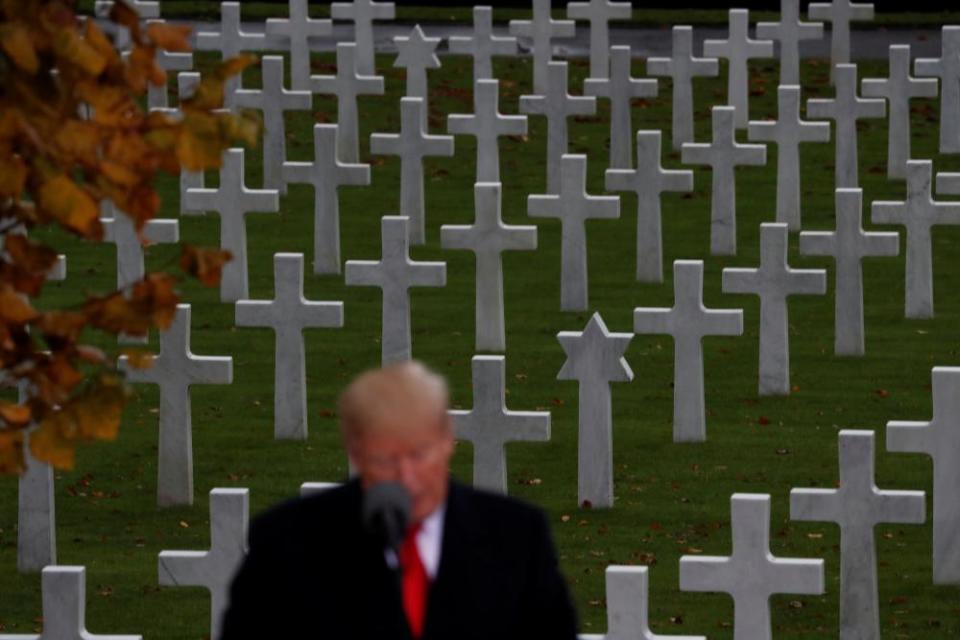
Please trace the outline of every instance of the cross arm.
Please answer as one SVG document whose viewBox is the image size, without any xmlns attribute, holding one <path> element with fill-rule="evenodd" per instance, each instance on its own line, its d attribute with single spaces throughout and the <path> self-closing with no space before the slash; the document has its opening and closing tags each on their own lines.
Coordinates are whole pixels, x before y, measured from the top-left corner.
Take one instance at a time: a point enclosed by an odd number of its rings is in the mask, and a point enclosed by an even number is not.
<svg viewBox="0 0 960 640">
<path fill-rule="evenodd" d="M 723 269 L 722 276 L 721 290 L 725 293 L 756 294 L 759 279 L 759 275 L 757 269 L 747 268 L 732 268 L 728 267 Z"/>
<path fill-rule="evenodd" d="M 527 212 L 530 217 L 560 217 L 560 213 L 557 210 L 560 204 L 560 198 L 556 195 L 541 195 L 529 195 L 527 202 Z"/>
<path fill-rule="evenodd" d="M 348 286 L 370 286 L 383 287 L 383 268 L 382 263 L 377 261 L 357 260 L 350 260 L 346 262 L 344 271 L 345 283 Z"/>
<path fill-rule="evenodd" d="M 839 523 L 841 519 L 841 503 L 838 497 L 838 491 L 833 489 L 793 488 L 790 493 L 790 516 L 791 520 L 810 521 L 818 521 Z"/>
<path fill-rule="evenodd" d="M 879 522 L 913 524 L 923 524 L 926 520 L 926 495 L 924 491 L 891 490 L 880 491 L 875 489 L 874 494 L 878 497 L 879 507 Z"/>
<path fill-rule="evenodd" d="M 400 155 L 400 135 L 396 134 L 376 133 L 372 133 L 370 140 L 370 149 L 371 153 L 381 155 Z"/>
<path fill-rule="evenodd" d="M 922 453 L 934 457 L 937 443 L 933 435 L 933 429 L 930 422 L 916 421 L 888 421 L 886 434 L 887 450 L 893 452 Z"/>
<path fill-rule="evenodd" d="M 799 250 L 801 255 L 810 256 L 834 256 L 837 250 L 837 238 L 835 232 L 813 231 L 801 231 L 799 238 Z"/>
<path fill-rule="evenodd" d="M 669 308 L 656 308 L 636 307 L 633 313 L 634 333 L 639 334 L 647 334 L 656 335 L 660 334 L 673 335 L 674 331 L 673 322 L 674 310 Z"/>
<path fill-rule="evenodd" d="M 875 224 L 905 224 L 904 216 L 907 208 L 905 202 L 883 201 L 874 201 L 871 206 L 871 221 Z"/>
<path fill-rule="evenodd" d="M 209 566 L 204 562 L 210 553 L 203 551 L 161 551 L 158 556 L 158 563 L 159 585 L 164 586 L 208 586 Z"/>
</svg>

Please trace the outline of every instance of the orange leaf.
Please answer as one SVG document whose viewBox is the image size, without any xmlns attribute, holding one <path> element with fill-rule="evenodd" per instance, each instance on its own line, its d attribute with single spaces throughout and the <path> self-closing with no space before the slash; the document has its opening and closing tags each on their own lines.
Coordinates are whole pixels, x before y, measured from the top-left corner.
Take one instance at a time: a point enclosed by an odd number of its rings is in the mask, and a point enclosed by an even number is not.
<svg viewBox="0 0 960 640">
<path fill-rule="evenodd" d="M 0 26 L 0 47 L 7 54 L 17 67 L 30 74 L 35 74 L 40 66 L 29 31 L 23 24 L 10 23 Z"/>
<path fill-rule="evenodd" d="M 77 423 L 77 430 L 81 437 L 100 440 L 112 440 L 116 438 L 121 421 L 122 413 L 126 395 L 122 381 L 119 377 L 111 376 L 101 376 L 90 391 L 82 395 L 70 404 Z"/>
<path fill-rule="evenodd" d="M 15 291 L 10 285 L 4 283 L 0 285 L 0 319 L 8 323 L 21 325 L 29 322 L 38 317 L 38 313 L 31 305 L 27 298 L 22 294 Z"/>
<path fill-rule="evenodd" d="M 15 199 L 19 199 L 24 187 L 26 181 L 28 170 L 26 164 L 21 156 L 13 154 L 0 156 L 0 199 L 10 198 Z"/>
<path fill-rule="evenodd" d="M 174 52 L 183 52 L 190 51 L 189 37 L 192 30 L 189 26 L 183 25 L 174 25 L 162 22 L 150 22 L 146 29 L 146 34 L 153 44 L 164 50 Z"/>
<path fill-rule="evenodd" d="M 209 248 L 200 248 L 189 245 L 183 245 L 179 264 L 183 271 L 197 278 L 206 286 L 216 286 L 220 282 L 223 265 L 232 259 L 232 255 L 229 251 Z"/>
<path fill-rule="evenodd" d="M 140 17 L 138 13 L 124 1 L 118 0 L 113 3 L 109 16 L 110 20 L 130 30 L 131 36 L 135 42 L 141 41 L 140 22 Z"/>
<path fill-rule="evenodd" d="M 11 427 L 24 427 L 29 424 L 32 415 L 29 406 L 4 402 L 0 402 L 0 419 Z"/>
<path fill-rule="evenodd" d="M 56 145 L 66 153 L 72 155 L 88 166 L 95 166 L 98 160 L 98 152 L 102 141 L 100 128 L 91 122 L 77 119 L 68 119 L 57 130 L 53 140 Z"/>
<path fill-rule="evenodd" d="M 113 46 L 109 39 L 99 27 L 94 20 L 85 20 L 85 37 L 88 43 L 99 53 L 104 56 L 110 66 L 118 64 L 120 60 L 117 50 Z"/>
<path fill-rule="evenodd" d="M 73 468 L 75 457 L 75 445 L 72 440 L 65 435 L 75 431 L 71 418 L 63 409 L 50 415 L 39 423 L 39 427 L 30 433 L 29 444 L 31 453 L 36 459 L 49 464 L 57 469 L 68 470 Z"/>
<path fill-rule="evenodd" d="M 97 204 L 89 194 L 64 174 L 60 174 L 41 184 L 38 194 L 38 204 L 46 213 L 56 219 L 63 226 L 89 239 L 101 240 L 103 231 L 99 218 L 99 212 Z"/>
<path fill-rule="evenodd" d="M 0 475 L 20 473 L 25 469 L 23 453 L 23 431 L 19 429 L 14 430 L 0 430 Z"/>
<path fill-rule="evenodd" d="M 107 66 L 107 58 L 84 38 L 75 27 L 71 26 L 57 29 L 53 36 L 53 46 L 55 54 L 64 62 L 77 68 L 89 75 L 95 77 L 100 75 Z"/>
<path fill-rule="evenodd" d="M 137 184 L 141 181 L 141 176 L 135 172 L 132 167 L 105 160 L 100 163 L 99 168 L 105 178 L 121 186 L 129 188 Z"/>
<path fill-rule="evenodd" d="M 222 152 L 227 147 L 221 129 L 218 118 L 214 115 L 200 112 L 188 111 L 184 117 L 177 143 L 177 154 L 183 168 L 192 171 L 199 171 L 208 168 L 218 168 L 221 163 Z"/>
</svg>

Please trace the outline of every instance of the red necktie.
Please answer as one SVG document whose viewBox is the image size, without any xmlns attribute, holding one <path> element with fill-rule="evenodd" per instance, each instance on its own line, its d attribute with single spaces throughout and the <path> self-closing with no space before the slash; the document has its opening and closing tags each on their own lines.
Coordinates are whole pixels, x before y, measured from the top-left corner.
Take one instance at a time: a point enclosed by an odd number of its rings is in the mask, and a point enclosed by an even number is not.
<svg viewBox="0 0 960 640">
<path fill-rule="evenodd" d="M 426 612 L 429 583 L 428 577 L 417 547 L 416 540 L 417 533 L 421 530 L 419 523 L 409 529 L 399 551 L 399 560 L 402 571 L 402 597 L 404 610 L 408 621 L 411 632 L 414 638 L 420 638 L 422 634 Z"/>
</svg>

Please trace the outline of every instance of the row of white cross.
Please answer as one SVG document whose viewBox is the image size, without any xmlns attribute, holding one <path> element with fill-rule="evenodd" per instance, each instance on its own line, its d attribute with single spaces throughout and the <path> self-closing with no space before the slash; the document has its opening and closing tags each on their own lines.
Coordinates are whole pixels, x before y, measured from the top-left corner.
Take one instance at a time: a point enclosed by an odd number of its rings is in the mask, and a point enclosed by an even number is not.
<svg viewBox="0 0 960 640">
<path fill-rule="evenodd" d="M 230 106 L 251 106 L 265 111 L 265 154 L 285 158 L 282 109 L 309 109 L 309 91 L 337 93 L 341 122 L 316 126 L 314 163 L 264 163 L 266 190 L 249 190 L 244 183 L 242 150 L 228 153 L 218 190 L 202 188 L 202 176 L 187 176 L 183 212 L 219 211 L 224 245 L 240 257 L 225 271 L 224 300 L 235 301 L 238 326 L 270 326 L 276 331 L 275 427 L 278 437 L 306 437 L 303 327 L 343 325 L 342 303 L 305 301 L 302 290 L 303 256 L 279 253 L 275 259 L 275 301 L 247 301 L 245 212 L 279 209 L 278 197 L 292 181 L 314 184 L 317 205 L 314 268 L 317 273 L 340 272 L 336 186 L 370 183 L 369 165 L 357 164 L 356 96 L 366 89 L 384 92 L 370 55 L 365 67 L 360 21 L 355 44 L 338 45 L 338 76 L 309 78 L 309 38 L 298 25 L 324 22 L 307 18 L 303 4 L 291 1 L 291 20 L 269 21 L 263 40 L 234 43 L 222 33 L 198 37 L 198 48 L 217 48 L 227 55 L 268 47 L 268 36 L 290 37 L 292 90 L 283 87 L 283 58 L 266 56 L 262 90 L 233 88 Z M 792 293 L 825 293 L 825 271 L 791 269 L 786 261 L 787 226 L 799 228 L 799 182 L 782 177 L 800 165 L 793 150 L 800 141 L 829 139 L 829 125 L 799 120 L 800 87 L 780 86 L 778 122 L 750 122 L 749 138 L 778 142 L 778 224 L 762 225 L 760 269 L 724 269 L 723 291 L 757 293 L 761 298 L 760 393 L 789 393 L 786 297 Z M 873 484 L 873 433 L 840 433 L 841 484 L 837 491 L 796 489 L 791 496 L 791 517 L 840 522 L 842 575 L 854 577 L 841 586 L 841 637 L 879 634 L 872 526 L 877 522 L 923 522 L 923 492 L 880 492 Z M 408 69 L 408 97 L 423 88 L 421 99 L 403 99 L 400 135 L 374 134 L 373 153 L 398 153 L 413 148 L 420 156 L 403 164 L 401 211 L 410 215 L 383 218 L 383 260 L 346 262 L 346 284 L 374 285 L 384 289 L 383 362 L 410 357 L 409 285 L 443 286 L 445 264 L 411 262 L 408 242 L 423 239 L 422 154 L 453 153 L 452 138 L 426 134 L 426 79 Z M 475 114 L 451 117 L 449 131 L 478 136 L 476 223 L 471 227 L 443 227 L 441 245 L 477 253 L 477 349 L 504 350 L 501 251 L 536 248 L 536 229 L 502 223 L 496 136 L 525 133 L 525 118 L 497 113 L 497 80 L 475 81 Z M 768 553 L 769 496 L 732 496 L 733 557 L 681 559 L 681 589 L 730 592 L 736 601 L 736 638 L 769 638 L 769 593 L 822 593 L 823 561 L 775 559 Z M 593 99 L 568 95 L 566 64 L 540 59 L 540 95 L 521 98 L 521 110 L 548 115 L 548 193 L 530 197 L 528 214 L 560 216 L 563 224 L 561 308 L 587 308 L 585 217 L 618 217 L 618 198 L 589 196 L 585 190 L 586 157 L 567 154 L 565 117 Z M 909 47 L 891 48 L 890 80 L 864 80 L 863 95 L 885 96 L 890 104 L 889 173 L 906 175 L 908 195 L 904 203 L 873 203 L 873 221 L 907 225 L 907 316 L 933 315 L 929 227 L 960 217 L 956 205 L 931 199 L 932 163 L 909 159 L 909 131 L 893 123 L 908 118 L 910 96 L 936 96 L 936 81 L 909 78 Z M 674 137 L 687 164 L 711 164 L 714 173 L 712 252 L 735 253 L 734 165 L 762 161 L 763 146 L 736 144 L 733 129 L 745 125 L 746 76 L 737 71 L 747 56 L 730 42 L 741 37 L 761 56 L 767 47 L 748 38 L 746 12 L 731 12 L 730 41 L 707 43 L 705 54 L 730 59 L 729 107 L 715 107 L 713 144 L 692 143 L 692 105 L 687 141 L 682 63 L 676 48 L 693 39 L 689 28 L 674 29 L 674 58 L 648 62 L 648 73 L 674 77 Z M 600 506 L 612 504 L 612 439 L 609 382 L 633 378 L 623 355 L 632 334 L 611 334 L 597 314 L 583 331 L 557 335 L 569 358 L 558 378 L 580 380 L 579 498 Z M 672 334 L 676 344 L 674 437 L 678 440 L 704 440 L 702 336 L 742 334 L 742 311 L 703 308 L 701 261 L 674 263 L 675 308 L 635 310 L 634 332 Z M 189 307 L 184 304 L 162 342 L 154 367 L 141 380 L 161 384 L 160 504 L 184 504 L 193 500 L 189 384 L 231 382 L 232 359 L 194 356 L 189 349 Z M 960 512 L 954 498 L 960 491 L 960 436 L 954 435 L 960 410 L 960 372 L 934 369 L 934 419 L 929 423 L 889 423 L 889 449 L 926 452 L 934 458 L 934 579 L 940 583 L 960 582 Z M 506 490 L 505 441 L 549 439 L 549 413 L 512 411 L 505 406 L 504 357 L 480 355 L 474 359 L 474 409 L 453 412 L 459 438 L 474 442 L 474 484 Z M 837 232 L 802 232 L 801 254 L 834 256 L 837 264 L 837 353 L 863 353 L 862 256 L 897 254 L 896 233 L 864 233 L 861 222 L 862 196 L 857 188 L 837 190 Z M 691 190 L 692 173 L 660 169 L 660 132 L 637 133 L 637 170 L 623 135 L 612 135 L 607 188 L 655 194 L 638 200 L 638 278 L 662 281 L 659 196 L 665 190 Z M 244 490 L 225 490 L 231 518 L 218 517 L 211 494 L 212 552 L 163 552 L 160 561 L 162 584 L 202 584 L 197 575 L 214 576 L 211 620 L 215 631 L 229 578 L 244 549 L 247 512 Z M 611 98 L 611 126 L 630 131 L 629 100 L 655 94 L 655 81 L 630 78 L 628 48 L 608 48 L 605 21 L 573 10 L 571 2 L 570 16 L 591 20 L 591 73 L 584 92 Z M 839 65 L 835 72 L 836 99 L 808 102 L 808 115 L 837 120 L 837 186 L 856 187 L 856 119 L 883 110 L 856 96 L 856 67 Z M 43 638 L 77 637 L 83 626 L 82 569 L 50 567 L 44 571 L 44 606 L 54 609 Z M 652 637 L 645 617 L 645 569 L 616 567 L 608 573 L 610 638 L 630 633 Z M 106 232 L 124 256 L 117 281 L 132 282 L 143 269 L 139 245 L 124 215 L 113 215 Z M 917 61 L 916 73 L 950 78 L 948 47 L 960 45 L 960 29 L 946 27 L 943 61 Z M 489 57 L 499 50 L 451 38 L 451 50 L 474 54 L 475 78 L 490 78 Z M 46 531 L 50 550 L 40 567 L 53 561 L 52 503 L 20 521 L 22 530 Z M 781 39 L 781 85 L 792 56 L 784 43 L 817 30 L 804 23 L 791 35 L 787 22 L 791 1 L 785 0 Z M 176 221 L 153 221 L 145 232 L 154 242 L 176 241 Z M 938 175 L 938 192 L 955 194 L 960 178 Z M 474 29 L 491 33 L 489 12 L 477 7 Z M 951 118 L 941 117 L 941 151 L 951 144 Z M 844 37 L 839 21 L 834 21 L 834 52 L 842 59 Z M 211 561 L 225 534 L 234 553 Z M 941 101 L 960 101 L 945 81 Z M 430 43 L 417 27 L 408 42 Z M 773 38 L 772 26 L 759 25 L 758 37 Z M 762 575 L 759 589 L 738 577 Z M 356 69 L 351 82 L 341 81 L 341 70 Z M 649 150 L 653 163 L 640 161 L 642 150 Z M 224 6 L 225 21 L 234 9 Z"/>
<path fill-rule="evenodd" d="M 880 637 L 875 525 L 885 523 L 924 523 L 926 515 L 924 491 L 879 490 L 874 481 L 874 432 L 846 430 L 839 432 L 839 481 L 835 489 L 793 489 L 790 494 L 790 516 L 792 520 L 836 523 L 840 528 L 840 638 Z M 773 633 L 768 599 L 775 594 L 824 594 L 824 560 L 775 557 L 770 551 L 770 496 L 765 494 L 735 494 L 731 496 L 731 556 L 686 555 L 680 558 L 680 590 L 728 593 L 734 602 L 734 638 L 741 640 L 770 640 Z M 157 559 L 160 585 L 207 587 L 211 596 L 210 614 L 212 637 L 219 637 L 220 621 L 227 605 L 230 581 L 247 551 L 248 489 L 213 489 L 210 494 L 210 549 L 206 551 L 162 551 Z M 942 479 L 960 480 L 956 464 L 944 470 L 938 448 L 960 452 L 960 437 L 943 418 L 941 401 L 949 404 L 948 409 L 960 412 L 960 368 L 938 368 L 933 371 L 935 414 L 931 423 L 888 423 L 889 449 L 925 452 L 933 456 L 937 473 L 933 492 L 943 494 Z M 87 634 L 84 623 L 85 589 L 83 568 L 51 566 L 43 569 L 43 636 L 0 635 L 0 640 L 106 638 Z M 614 566 L 607 567 L 607 635 L 582 635 L 583 640 L 679 637 L 654 635 L 648 624 L 648 573 L 646 567 Z M 943 515 L 958 525 L 955 501 L 934 501 L 934 581 L 944 583 L 960 580 L 960 546 L 940 520 Z M 304 483 L 300 495 L 309 496 L 335 486 L 327 483 Z"/>
</svg>

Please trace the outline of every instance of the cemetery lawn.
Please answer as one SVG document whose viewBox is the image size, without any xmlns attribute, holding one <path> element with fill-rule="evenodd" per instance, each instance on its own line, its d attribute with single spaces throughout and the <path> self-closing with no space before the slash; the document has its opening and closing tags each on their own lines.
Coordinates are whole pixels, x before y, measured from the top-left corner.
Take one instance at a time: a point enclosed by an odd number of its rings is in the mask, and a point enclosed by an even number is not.
<svg viewBox="0 0 960 640">
<path fill-rule="evenodd" d="M 833 263 L 798 256 L 796 234 L 791 234 L 790 265 L 829 269 L 829 295 L 795 297 L 790 304 L 792 395 L 760 398 L 757 393 L 759 303 L 755 296 L 721 294 L 721 268 L 758 265 L 759 223 L 774 220 L 777 149 L 769 147 L 767 166 L 737 169 L 739 255 L 728 259 L 709 256 L 710 173 L 697 166 L 694 193 L 663 195 L 665 282 L 661 285 L 635 283 L 636 197 L 621 193 L 621 218 L 588 223 L 590 308 L 600 312 L 611 331 L 631 332 L 634 306 L 673 306 L 672 263 L 674 259 L 705 259 L 705 305 L 746 310 L 743 338 L 707 338 L 704 343 L 708 442 L 672 444 L 673 344 L 666 336 L 636 336 L 626 354 L 636 379 L 613 385 L 616 508 L 601 511 L 577 505 L 577 384 L 555 379 L 565 359 L 556 332 L 583 329 L 591 314 L 559 312 L 560 223 L 526 216 L 526 195 L 541 193 L 545 184 L 545 121 L 532 115 L 528 139 L 500 140 L 504 221 L 539 227 L 539 250 L 505 254 L 507 405 L 514 410 L 550 410 L 552 440 L 508 445 L 509 493 L 546 508 L 586 633 L 606 630 L 604 570 L 610 564 L 650 565 L 650 622 L 656 633 L 732 638 L 733 602 L 724 594 L 680 593 L 677 562 L 685 554 L 730 555 L 729 496 L 738 492 L 772 494 L 771 551 L 776 556 L 826 559 L 826 596 L 780 595 L 769 601 L 777 639 L 838 636 L 839 528 L 832 524 L 790 522 L 788 494 L 792 487 L 834 487 L 838 481 L 837 434 L 840 429 L 871 429 L 877 433 L 877 485 L 886 489 L 927 490 L 928 524 L 876 527 L 883 637 L 941 639 L 960 637 L 960 590 L 931 582 L 931 462 L 926 456 L 885 452 L 886 421 L 931 419 L 930 367 L 960 362 L 960 228 L 939 226 L 934 232 L 935 320 L 904 320 L 904 243 L 897 259 L 869 259 L 864 264 L 867 356 L 859 358 L 833 356 Z M 234 357 L 234 385 L 193 387 L 195 505 L 188 508 L 156 508 L 158 391 L 151 385 L 137 385 L 117 441 L 82 448 L 73 471 L 56 473 L 58 562 L 87 566 L 87 626 L 95 633 L 138 633 L 151 640 L 197 640 L 208 635 L 209 599 L 203 589 L 158 587 L 157 554 L 162 550 L 203 550 L 209 547 L 208 492 L 215 487 L 249 487 L 252 516 L 296 493 L 301 482 L 344 480 L 347 462 L 338 441 L 336 397 L 350 377 L 380 363 L 380 291 L 369 287 L 344 287 L 342 276 L 307 276 L 305 294 L 311 300 L 344 300 L 345 328 L 306 331 L 310 432 L 307 442 L 273 441 L 274 338 L 270 330 L 235 328 L 233 305 L 220 303 L 216 290 L 183 281 L 183 299 L 193 305 L 192 351 Z M 447 260 L 447 287 L 412 290 L 413 354 L 450 378 L 455 407 L 471 408 L 470 360 L 474 353 L 474 261 L 470 252 L 439 249 L 440 224 L 473 222 L 474 139 L 458 135 L 455 157 L 426 159 L 427 245 L 411 250 L 414 260 Z M 380 216 L 398 211 L 399 160 L 368 155 L 370 132 L 397 132 L 404 74 L 389 57 L 378 57 L 378 69 L 386 75 L 387 96 L 361 98 L 361 154 L 372 166 L 372 186 L 339 190 L 344 259 L 380 259 Z M 251 297 L 272 298 L 272 255 L 280 251 L 304 252 L 312 262 L 313 192 L 308 186 L 292 185 L 279 213 L 248 215 Z M 36 633 L 41 615 L 40 580 L 16 573 L 17 479 L 0 478 L 0 633 Z M 81 292 L 113 290 L 116 250 L 57 236 L 50 239 L 68 256 L 68 280 L 49 284 L 43 302 L 54 307 L 78 303 Z M 802 146 L 803 218 L 805 229 L 833 230 L 833 142 Z M 886 120 L 860 122 L 860 175 L 869 230 L 869 202 L 904 199 L 904 185 L 886 179 Z M 431 75 L 430 126 L 433 133 L 446 132 L 446 114 L 472 112 L 470 60 L 448 55 Z M 570 152 L 589 154 L 588 192 L 602 194 L 607 151 L 609 104 L 599 100 L 599 115 L 571 121 Z M 313 112 L 288 115 L 288 155 L 298 161 L 312 158 L 312 122 L 336 122 L 336 103 L 331 96 L 315 96 Z M 934 158 L 936 170 L 960 170 L 958 159 L 937 156 L 938 102 L 913 101 L 914 158 Z M 679 154 L 669 149 L 671 86 L 661 79 L 659 98 L 634 102 L 633 127 L 664 130 L 664 167 L 680 168 Z M 501 112 L 516 113 L 519 95 L 530 92 L 530 59 L 495 59 L 495 75 L 501 79 Z M 751 119 L 774 118 L 778 63 L 764 60 L 751 66 Z M 697 141 L 710 140 L 709 106 L 726 102 L 725 79 L 696 80 Z M 182 240 L 202 246 L 218 243 L 218 219 L 212 215 L 180 218 Z M 830 97 L 825 61 L 804 61 L 804 97 Z M 161 244 L 148 251 L 149 268 L 174 268 L 178 250 Z M 163 216 L 174 217 L 178 209 L 175 177 L 162 182 Z M 453 473 L 471 479 L 471 446 L 460 444 Z M 247 185 L 261 186 L 260 150 L 248 151 Z M 588 61 L 571 64 L 571 90 L 579 94 Z M 862 63 L 860 77 L 886 77 L 885 62 Z M 314 73 L 334 73 L 333 57 L 315 56 Z M 643 76 L 643 62 L 635 61 L 634 76 Z M 256 69 L 244 84 L 258 86 Z"/>
</svg>

